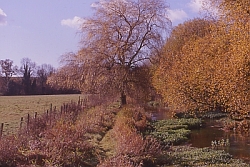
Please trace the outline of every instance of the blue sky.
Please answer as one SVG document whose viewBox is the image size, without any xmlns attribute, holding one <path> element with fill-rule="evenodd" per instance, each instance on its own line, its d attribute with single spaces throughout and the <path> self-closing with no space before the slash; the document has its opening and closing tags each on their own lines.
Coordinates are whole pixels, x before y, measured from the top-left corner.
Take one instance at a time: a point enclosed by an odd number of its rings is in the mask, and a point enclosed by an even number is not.
<svg viewBox="0 0 250 167">
<path fill-rule="evenodd" d="M 92 4 L 99 0 L 22 0 L 0 0 L 0 60 L 6 59 L 10 59 L 14 61 L 14 64 L 20 66 L 21 59 L 27 57 L 39 65 L 44 63 L 51 64 L 55 67 L 59 67 L 59 60 L 60 56 L 68 52 L 76 52 L 79 48 L 80 35 L 79 32 L 78 27 L 81 22 L 81 18 L 88 17 L 93 14 Z M 186 20 L 199 16 L 199 11 L 201 6 L 202 0 L 165 0 L 170 5 L 169 16 L 174 26 Z"/>
</svg>

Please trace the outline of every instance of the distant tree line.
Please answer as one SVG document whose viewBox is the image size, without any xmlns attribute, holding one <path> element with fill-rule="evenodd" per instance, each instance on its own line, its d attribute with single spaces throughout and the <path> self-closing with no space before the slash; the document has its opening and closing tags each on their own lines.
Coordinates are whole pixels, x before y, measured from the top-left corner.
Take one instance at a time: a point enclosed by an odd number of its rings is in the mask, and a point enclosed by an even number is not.
<svg viewBox="0 0 250 167">
<path fill-rule="evenodd" d="M 74 89 L 62 88 L 58 86 L 53 86 L 53 87 L 47 84 L 47 80 L 49 76 L 50 76 L 57 71 L 56 70 L 52 65 L 48 64 L 36 65 L 36 63 L 32 61 L 28 58 L 23 58 L 21 61 L 21 66 L 19 67 L 13 64 L 13 61 L 9 59 L 1 60 L 0 61 L 0 95 L 27 95 L 50 94 L 58 94 L 75 93 L 79 93 L 79 91 Z"/>
</svg>

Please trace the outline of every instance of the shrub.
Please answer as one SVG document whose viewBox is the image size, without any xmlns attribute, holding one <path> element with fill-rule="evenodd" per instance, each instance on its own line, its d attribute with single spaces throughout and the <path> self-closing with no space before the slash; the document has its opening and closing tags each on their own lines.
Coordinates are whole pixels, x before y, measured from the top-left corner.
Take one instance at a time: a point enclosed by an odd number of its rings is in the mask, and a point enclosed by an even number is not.
<svg viewBox="0 0 250 167">
<path fill-rule="evenodd" d="M 86 132 L 84 130 L 76 129 L 77 128 L 73 124 L 69 124 L 60 122 L 58 122 L 53 128 L 45 132 L 45 137 L 41 139 L 41 144 L 42 150 L 39 150 L 44 153 L 47 157 L 45 164 L 45 165 L 50 166 L 58 165 L 63 166 L 70 166 L 85 165 L 95 157 L 94 154 L 94 149 L 92 145 L 88 142 L 88 138 L 84 136 Z"/>
<path fill-rule="evenodd" d="M 23 156 L 21 152 L 19 150 L 22 146 L 22 141 L 15 136 L 9 136 L 7 137 L 3 137 L 0 141 L 0 166 L 16 166 L 25 162 L 26 161 L 25 156 Z"/>
</svg>

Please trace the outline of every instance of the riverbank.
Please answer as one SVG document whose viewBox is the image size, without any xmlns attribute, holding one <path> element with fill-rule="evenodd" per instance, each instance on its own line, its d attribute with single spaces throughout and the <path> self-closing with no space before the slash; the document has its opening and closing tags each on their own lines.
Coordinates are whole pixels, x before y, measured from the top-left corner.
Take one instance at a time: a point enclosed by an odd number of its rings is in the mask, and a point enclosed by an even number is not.
<svg viewBox="0 0 250 167">
<path fill-rule="evenodd" d="M 128 105 L 120 107 L 119 103 L 114 103 L 91 106 L 92 107 L 85 106 L 83 107 L 73 103 L 66 112 L 53 113 L 49 121 L 46 114 L 30 121 L 29 129 L 22 129 L 18 135 L 3 137 L 0 141 L 0 166 L 67 166 L 108 167 L 116 166 L 133 167 L 184 166 L 201 166 L 210 165 L 215 166 L 219 165 L 228 166 L 240 166 L 249 166 L 239 160 L 232 159 L 232 156 L 224 152 L 206 148 L 201 149 L 188 146 L 186 142 L 190 136 L 191 129 L 200 127 L 201 123 L 199 119 L 173 119 L 152 121 L 152 115 L 147 106 L 141 105 Z"/>
</svg>

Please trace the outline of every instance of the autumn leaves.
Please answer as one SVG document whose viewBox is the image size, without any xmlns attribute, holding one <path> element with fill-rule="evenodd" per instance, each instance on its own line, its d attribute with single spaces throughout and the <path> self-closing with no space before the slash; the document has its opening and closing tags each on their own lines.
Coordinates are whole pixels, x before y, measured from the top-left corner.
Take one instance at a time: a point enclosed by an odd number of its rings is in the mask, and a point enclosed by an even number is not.
<svg viewBox="0 0 250 167">
<path fill-rule="evenodd" d="M 239 2 L 227 1 L 222 0 L 217 6 L 220 10 L 220 17 L 215 20 L 210 18 L 202 19 L 196 19 L 188 21 L 174 28 L 172 33 L 165 46 L 164 55 L 159 66 L 155 72 L 153 81 L 156 88 L 173 109 L 178 110 L 193 111 L 220 110 L 228 112 L 232 112 L 237 111 L 243 114 L 249 113 L 249 97 L 250 75 L 249 70 L 250 66 L 250 47 L 249 43 L 250 39 L 250 15 L 238 15 L 248 6 L 249 9 L 249 2 L 243 0 Z"/>
</svg>

